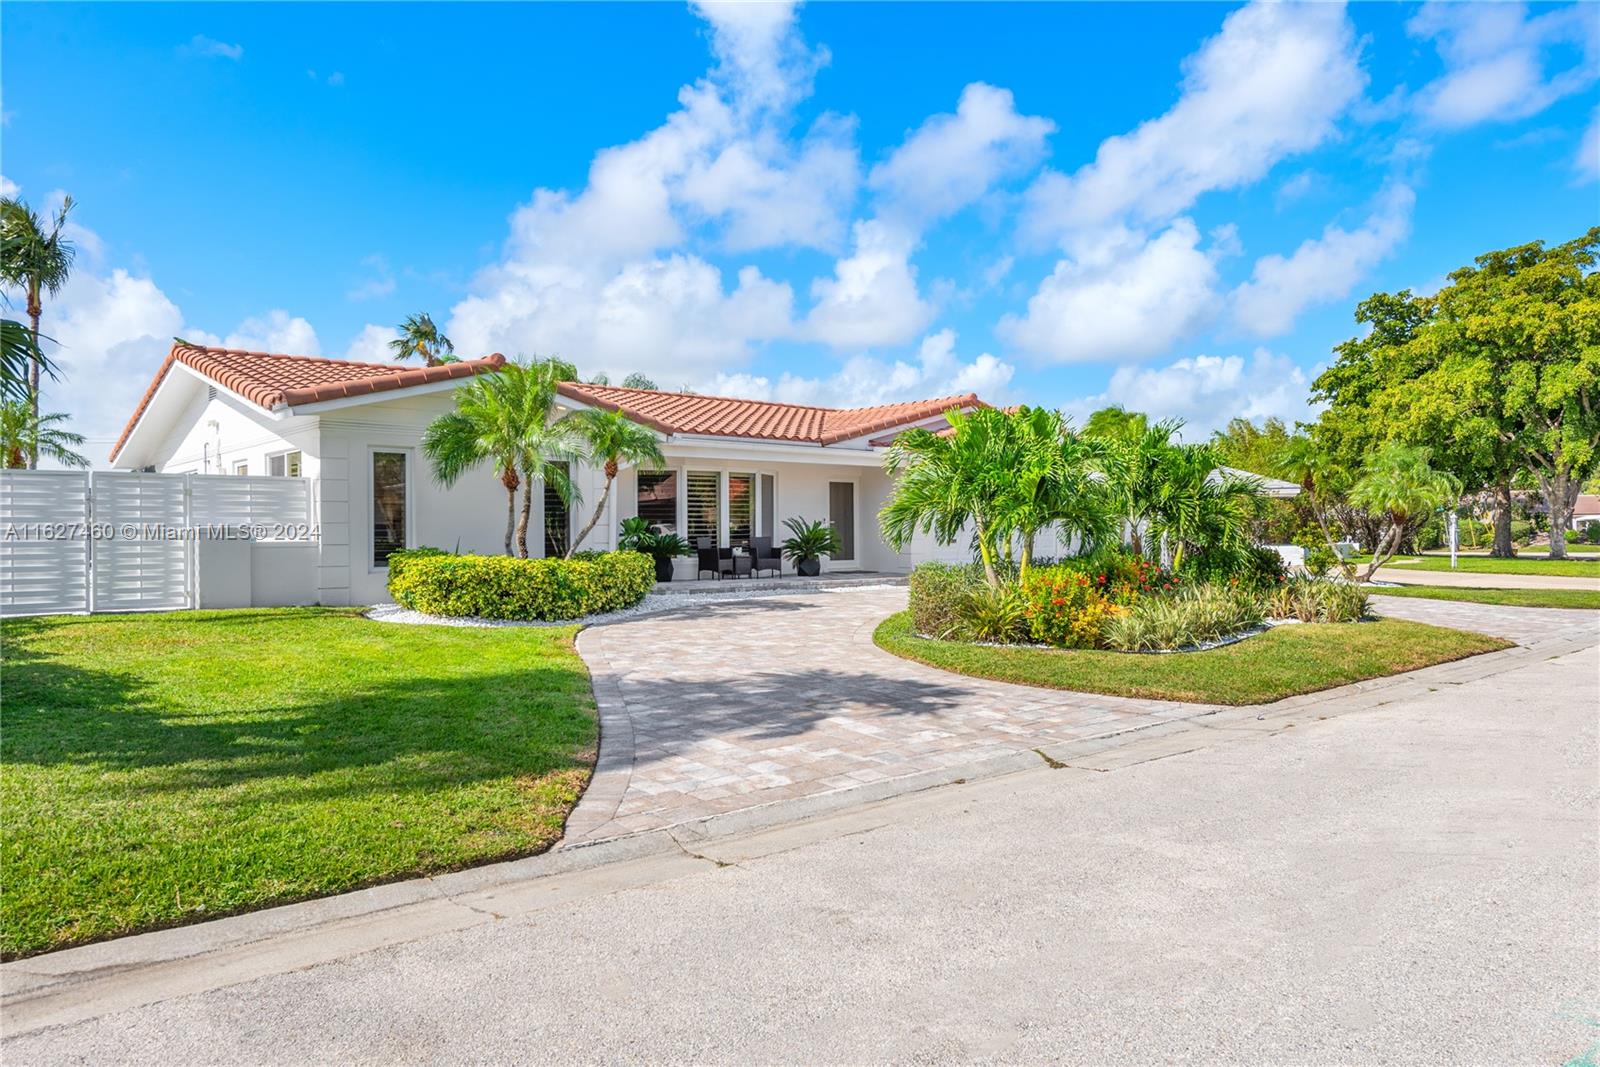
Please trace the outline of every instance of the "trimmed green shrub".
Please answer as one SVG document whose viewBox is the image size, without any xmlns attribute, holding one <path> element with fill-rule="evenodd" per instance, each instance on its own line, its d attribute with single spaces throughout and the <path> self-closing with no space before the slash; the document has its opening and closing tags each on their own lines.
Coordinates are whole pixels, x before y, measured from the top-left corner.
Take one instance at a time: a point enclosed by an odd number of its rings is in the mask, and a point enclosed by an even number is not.
<svg viewBox="0 0 1600 1067">
<path fill-rule="evenodd" d="M 1071 566 L 1058 565 L 1031 569 L 1020 587 L 1028 636 L 1035 641 L 1060 647 L 1091 648 L 1098 646 L 1105 621 L 1118 609 L 1105 591 L 1110 583 L 1103 571 L 1092 576 Z"/>
<path fill-rule="evenodd" d="M 1188 587 L 1171 595 L 1142 599 L 1129 610 L 1108 620 L 1103 631 L 1104 644 L 1113 649 L 1126 652 L 1171 651 L 1225 638 L 1260 624 L 1263 618 L 1261 598 L 1236 586 L 1209 584 Z"/>
<path fill-rule="evenodd" d="M 1304 566 L 1308 573 L 1317 578 L 1324 577 L 1338 562 L 1338 558 L 1335 553 L 1324 544 L 1316 544 L 1305 547 Z"/>
<path fill-rule="evenodd" d="M 981 569 L 974 565 L 959 565 L 929 562 L 921 564 L 914 569 L 908 579 L 908 597 L 914 632 L 928 637 L 947 638 L 959 633 L 962 620 L 962 602 L 965 597 L 980 590 L 985 585 Z"/>
<path fill-rule="evenodd" d="M 649 556 L 635 552 L 607 552 L 587 558 L 557 559 L 521 559 L 501 556 L 449 555 L 432 548 L 391 555 L 388 588 L 398 605 L 431 615 L 509 620 L 562 620 L 624 609 L 639 603 L 655 584 L 654 564 Z"/>
<path fill-rule="evenodd" d="M 1089 578 L 1089 584 L 1104 594 L 1113 604 L 1125 606 L 1135 603 L 1140 597 L 1170 590 L 1177 586 L 1179 580 L 1159 564 L 1121 548 L 1107 548 L 1088 555 L 1072 558 L 1061 564 Z"/>
<path fill-rule="evenodd" d="M 1356 622 L 1370 614 L 1370 597 L 1362 587 L 1349 583 L 1307 578 L 1294 578 L 1268 595 L 1267 612 L 1272 618 L 1295 619 L 1305 622 Z"/>
<path fill-rule="evenodd" d="M 1527 520 L 1514 519 L 1510 524 L 1511 539 L 1518 544 L 1528 544 L 1532 540 L 1535 529 L 1534 524 Z"/>
<path fill-rule="evenodd" d="M 1273 549 L 1253 545 L 1236 553 L 1194 556 L 1192 567 L 1185 567 L 1185 576 L 1198 583 L 1224 583 L 1241 587 L 1254 592 L 1264 592 L 1280 585 L 1287 580 L 1287 568 L 1281 555 Z"/>
</svg>

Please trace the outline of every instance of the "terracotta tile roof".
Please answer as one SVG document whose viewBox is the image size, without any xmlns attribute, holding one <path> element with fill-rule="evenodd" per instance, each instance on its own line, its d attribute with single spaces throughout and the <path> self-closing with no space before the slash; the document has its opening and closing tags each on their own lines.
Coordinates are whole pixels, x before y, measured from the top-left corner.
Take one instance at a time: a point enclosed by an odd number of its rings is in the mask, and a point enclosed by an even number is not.
<svg viewBox="0 0 1600 1067">
<path fill-rule="evenodd" d="M 177 340 L 164 361 L 109 455 L 114 461 L 174 364 L 181 362 L 212 381 L 267 409 L 357 396 L 466 377 L 503 366 L 505 360 L 500 354 L 432 367 L 371 363 L 200 346 Z"/>
<path fill-rule="evenodd" d="M 588 405 L 616 411 L 664 433 L 738 437 L 828 445 L 940 415 L 953 408 L 984 406 L 975 393 L 862 408 L 844 409 L 565 382 L 558 387 L 562 395 Z"/>
</svg>

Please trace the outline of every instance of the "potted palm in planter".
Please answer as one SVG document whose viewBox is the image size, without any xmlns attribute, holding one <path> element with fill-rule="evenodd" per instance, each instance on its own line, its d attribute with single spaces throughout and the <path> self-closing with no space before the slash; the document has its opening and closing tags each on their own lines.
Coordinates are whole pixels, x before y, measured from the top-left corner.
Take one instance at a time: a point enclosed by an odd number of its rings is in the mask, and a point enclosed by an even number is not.
<svg viewBox="0 0 1600 1067">
<path fill-rule="evenodd" d="M 785 525 L 791 532 L 792 536 L 783 541 L 781 546 L 783 553 L 794 565 L 798 574 L 807 577 L 814 577 L 820 574 L 820 556 L 837 554 L 841 549 L 838 533 L 833 527 L 820 521 L 808 523 L 798 516 L 784 521 Z"/>
<path fill-rule="evenodd" d="M 689 546 L 683 538 L 675 534 L 666 534 L 652 530 L 647 520 L 638 516 L 622 521 L 618 544 L 619 550 L 640 552 L 653 557 L 657 581 L 670 582 L 673 577 L 673 559 L 689 553 Z"/>
</svg>

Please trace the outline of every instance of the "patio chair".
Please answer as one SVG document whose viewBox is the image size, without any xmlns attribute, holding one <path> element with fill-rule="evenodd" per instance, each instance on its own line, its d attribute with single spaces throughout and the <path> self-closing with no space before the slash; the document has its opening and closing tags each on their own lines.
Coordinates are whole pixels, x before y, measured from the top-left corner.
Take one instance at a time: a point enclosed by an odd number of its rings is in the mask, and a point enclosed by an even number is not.
<svg viewBox="0 0 1600 1067">
<path fill-rule="evenodd" d="M 753 570 L 758 573 L 769 570 L 776 572 L 778 577 L 782 576 L 782 560 L 781 555 L 773 545 L 773 537 L 756 537 L 752 541 Z"/>
<path fill-rule="evenodd" d="M 719 549 L 710 538 L 697 538 L 697 580 L 702 573 L 710 572 L 719 580 L 724 573 L 732 574 L 735 570 L 731 556 L 723 557 Z"/>
</svg>

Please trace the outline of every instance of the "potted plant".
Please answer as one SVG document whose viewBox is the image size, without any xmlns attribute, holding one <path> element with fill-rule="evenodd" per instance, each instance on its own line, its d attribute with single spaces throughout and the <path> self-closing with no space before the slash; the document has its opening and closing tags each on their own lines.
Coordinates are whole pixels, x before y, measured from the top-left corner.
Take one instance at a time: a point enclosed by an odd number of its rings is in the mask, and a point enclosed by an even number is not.
<svg viewBox="0 0 1600 1067">
<path fill-rule="evenodd" d="M 639 517 L 623 520 L 618 543 L 619 550 L 642 552 L 653 557 L 657 581 L 670 582 L 673 577 L 673 561 L 675 557 L 687 555 L 689 550 L 687 542 L 676 534 L 665 534 L 652 530 L 647 520 Z"/>
<path fill-rule="evenodd" d="M 820 556 L 837 554 L 841 549 L 838 533 L 833 527 L 820 521 L 808 523 L 798 516 L 784 521 L 785 525 L 791 532 L 792 536 L 783 541 L 781 546 L 783 553 L 794 565 L 798 574 L 807 577 L 814 577 L 820 574 Z"/>
</svg>

